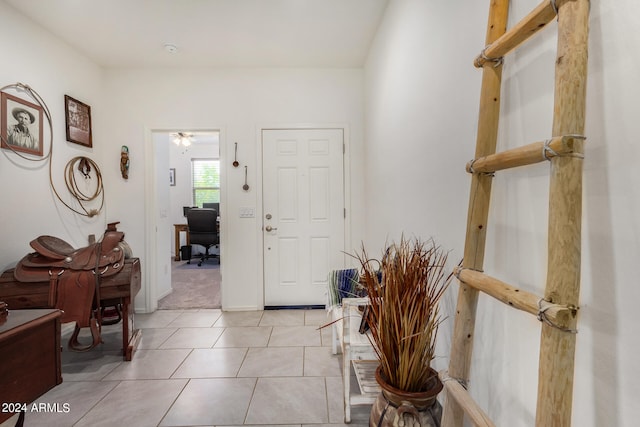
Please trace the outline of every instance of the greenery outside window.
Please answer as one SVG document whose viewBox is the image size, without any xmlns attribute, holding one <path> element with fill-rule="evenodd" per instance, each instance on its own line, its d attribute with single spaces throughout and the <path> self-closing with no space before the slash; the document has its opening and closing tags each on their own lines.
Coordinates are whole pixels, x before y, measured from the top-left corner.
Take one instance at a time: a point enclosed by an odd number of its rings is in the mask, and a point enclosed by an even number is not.
<svg viewBox="0 0 640 427">
<path fill-rule="evenodd" d="M 192 186 L 193 206 L 202 207 L 204 203 L 220 203 L 220 163 L 219 159 L 192 159 Z"/>
</svg>

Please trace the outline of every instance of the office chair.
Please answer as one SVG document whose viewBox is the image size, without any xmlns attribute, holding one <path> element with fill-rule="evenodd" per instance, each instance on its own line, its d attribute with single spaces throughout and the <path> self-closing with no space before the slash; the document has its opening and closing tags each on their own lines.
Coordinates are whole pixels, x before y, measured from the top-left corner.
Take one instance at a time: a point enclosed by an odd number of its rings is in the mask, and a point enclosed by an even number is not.
<svg viewBox="0 0 640 427">
<path fill-rule="evenodd" d="M 217 228 L 217 211 L 212 209 L 191 208 L 187 213 L 187 219 L 190 241 L 191 245 L 197 244 L 205 247 L 205 252 L 200 258 L 197 266 L 201 266 L 205 259 L 216 258 L 219 256 L 214 254 L 209 254 L 210 248 L 219 244 L 219 236 Z M 188 264 L 192 261 L 189 258 Z"/>
<path fill-rule="evenodd" d="M 202 207 L 208 209 L 215 209 L 217 212 L 219 216 L 220 214 L 219 203 L 215 202 L 216 203 L 206 202 L 204 203 L 203 203 Z"/>
</svg>

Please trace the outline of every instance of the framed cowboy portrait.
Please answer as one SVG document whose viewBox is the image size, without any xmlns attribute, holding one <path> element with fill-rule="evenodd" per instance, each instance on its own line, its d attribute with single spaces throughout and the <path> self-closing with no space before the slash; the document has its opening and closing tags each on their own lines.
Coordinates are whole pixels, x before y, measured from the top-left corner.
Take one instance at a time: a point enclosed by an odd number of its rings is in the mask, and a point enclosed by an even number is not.
<svg viewBox="0 0 640 427">
<path fill-rule="evenodd" d="M 66 130 L 66 137 L 68 141 L 88 147 L 92 147 L 91 114 L 91 110 L 90 106 L 79 101 L 65 94 L 65 108 Z"/>
<path fill-rule="evenodd" d="M 4 92 L 2 92 L 0 100 L 1 106 L 0 131 L 1 147 L 7 149 L 17 152 L 22 152 L 39 156 L 43 156 L 43 108 L 40 106 L 27 101 Z"/>
</svg>

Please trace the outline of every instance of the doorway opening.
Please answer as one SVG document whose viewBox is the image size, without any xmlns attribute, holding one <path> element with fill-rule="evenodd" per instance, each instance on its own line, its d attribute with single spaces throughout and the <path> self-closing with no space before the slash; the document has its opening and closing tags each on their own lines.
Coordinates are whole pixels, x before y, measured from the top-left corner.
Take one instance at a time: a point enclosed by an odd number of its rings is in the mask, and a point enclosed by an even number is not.
<svg viewBox="0 0 640 427">
<path fill-rule="evenodd" d="M 218 256 L 199 262 L 198 255 L 205 252 L 205 247 L 190 242 L 187 220 L 188 211 L 194 207 L 212 209 L 213 205 L 216 209 L 216 229 L 219 233 L 221 180 L 220 171 L 220 132 L 216 130 L 207 131 L 153 132 L 157 171 L 169 171 L 169 183 L 165 185 L 158 185 L 156 192 L 156 212 L 159 212 L 158 230 L 166 230 L 157 235 L 158 251 L 157 256 L 158 276 L 156 292 L 158 309 L 176 309 L 221 308 L 221 300 L 220 245 L 209 248 L 209 253 Z M 185 134 L 190 137 L 185 141 Z"/>
</svg>

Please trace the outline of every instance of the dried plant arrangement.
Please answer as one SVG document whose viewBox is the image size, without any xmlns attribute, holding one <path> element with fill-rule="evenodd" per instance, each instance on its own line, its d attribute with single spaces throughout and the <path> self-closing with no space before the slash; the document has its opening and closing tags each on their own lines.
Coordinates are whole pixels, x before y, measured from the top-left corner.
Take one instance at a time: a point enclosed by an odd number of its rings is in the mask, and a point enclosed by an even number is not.
<svg viewBox="0 0 640 427">
<path fill-rule="evenodd" d="M 380 260 L 370 258 L 363 247 L 361 253 L 355 255 L 361 265 L 361 281 L 371 301 L 367 311 L 367 319 L 371 332 L 370 338 L 380 361 L 380 373 L 390 385 L 400 390 L 415 392 L 422 392 L 432 384 L 435 373 L 431 367 L 431 363 L 434 357 L 435 345 L 438 328 L 442 320 L 439 310 L 439 302 L 452 279 L 453 273 L 446 273 L 448 254 L 431 239 L 425 242 L 417 238 L 406 240 L 403 235 L 399 243 L 390 244 Z"/>
</svg>

